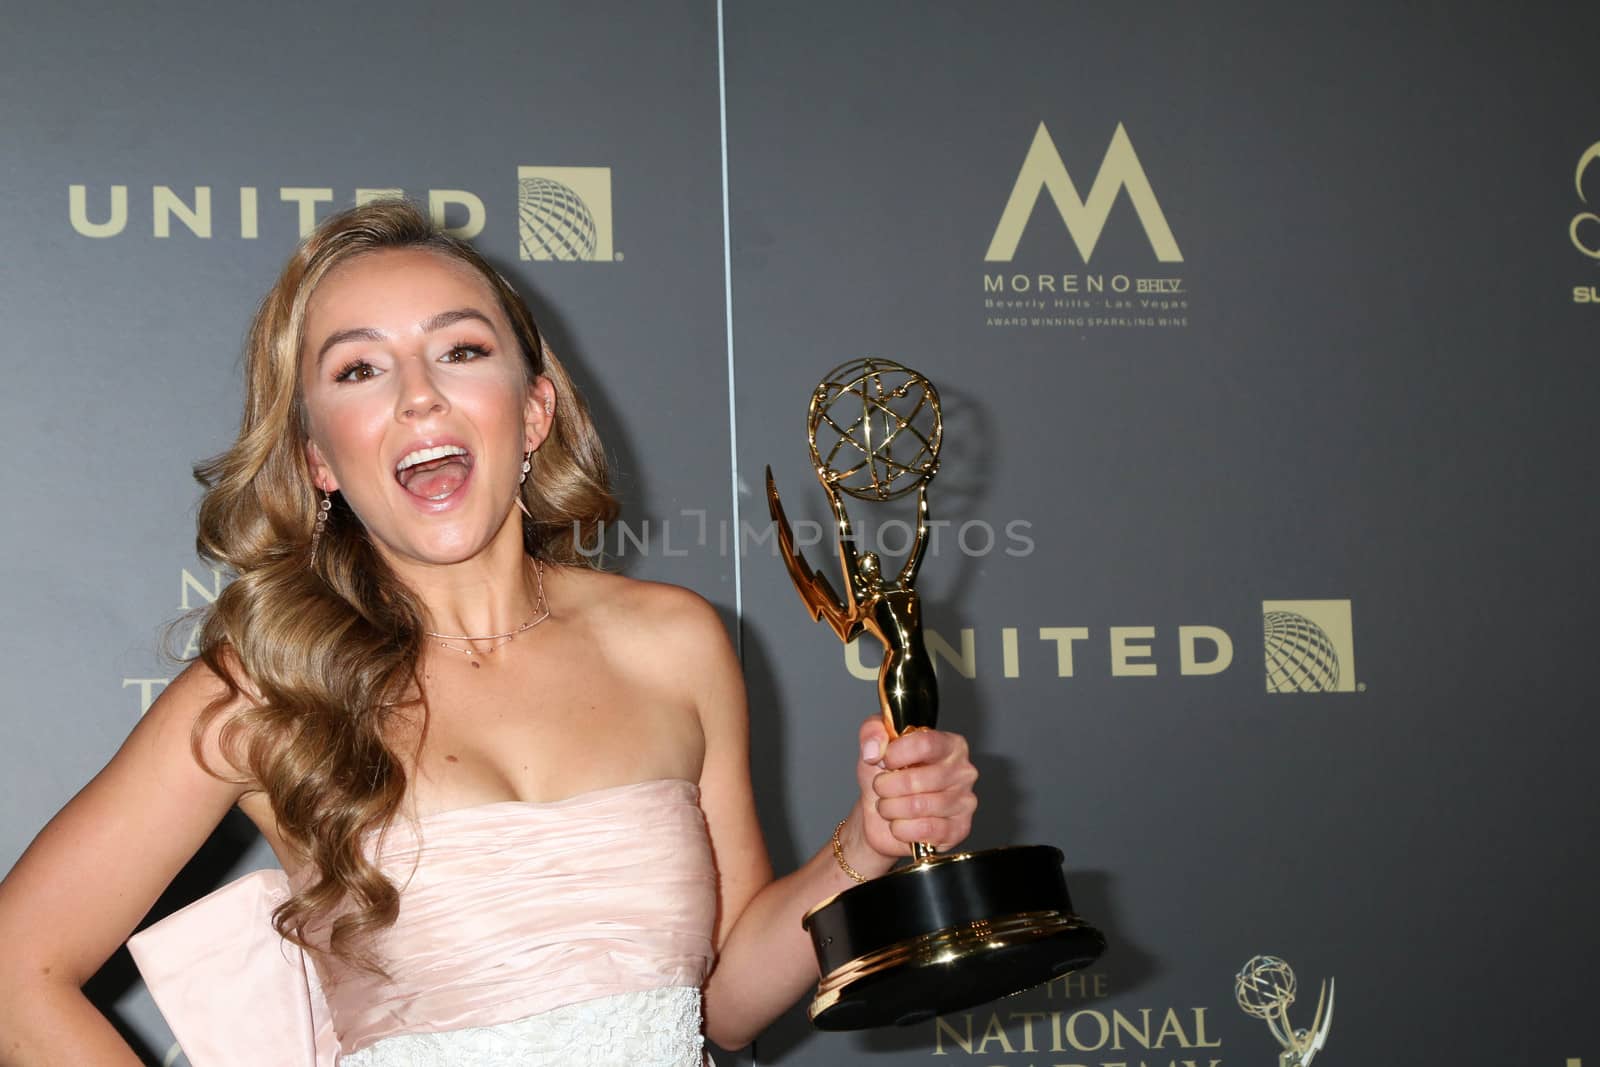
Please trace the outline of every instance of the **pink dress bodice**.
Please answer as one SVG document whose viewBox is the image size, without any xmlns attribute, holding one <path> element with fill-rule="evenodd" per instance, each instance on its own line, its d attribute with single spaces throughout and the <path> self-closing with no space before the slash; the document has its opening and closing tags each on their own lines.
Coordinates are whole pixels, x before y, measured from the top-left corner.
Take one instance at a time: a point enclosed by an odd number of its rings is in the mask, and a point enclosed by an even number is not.
<svg viewBox="0 0 1600 1067">
<path fill-rule="evenodd" d="M 522 1020 L 570 1004 L 626 993 L 701 985 L 710 967 L 716 897 L 711 855 L 694 783 L 668 778 L 603 789 L 548 803 L 502 802 L 443 812 L 393 826 L 375 841 L 379 865 L 401 890 L 399 918 L 371 946 L 389 973 L 387 980 L 317 953 L 315 967 L 271 930 L 270 911 L 291 888 L 280 871 L 257 871 L 140 933 L 129 944 L 149 987 L 194 1067 L 262 1065 L 322 1067 L 394 1035 L 439 1033 Z"/>
</svg>

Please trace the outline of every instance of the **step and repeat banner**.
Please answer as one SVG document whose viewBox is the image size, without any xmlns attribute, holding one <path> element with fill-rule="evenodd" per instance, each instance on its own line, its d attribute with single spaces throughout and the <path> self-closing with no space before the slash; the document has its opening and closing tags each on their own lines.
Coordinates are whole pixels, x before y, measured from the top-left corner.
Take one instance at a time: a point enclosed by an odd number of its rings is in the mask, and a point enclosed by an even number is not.
<svg viewBox="0 0 1600 1067">
<path fill-rule="evenodd" d="M 898 360 L 929 376 L 943 396 L 944 437 L 919 588 L 946 726 L 969 736 L 983 777 L 972 845 L 1060 846 L 1077 907 L 1111 943 L 1094 967 L 989 1006 L 871 1034 L 814 1034 L 799 1007 L 730 1062 L 1006 1067 L 1424 1062 L 1600 1065 L 1588 1014 L 1599 938 L 1592 669 L 1600 321 L 1600 10 L 1572 5 L 1140 5 L 896 3 L 681 3 L 237 7 L 13 4 L 0 37 L 0 309 L 8 350 L 0 423 L 10 517 L 0 530 L 7 677 L 0 719 L 0 870 L 102 764 L 180 666 L 192 622 L 226 579 L 194 557 L 192 463 L 225 447 L 238 420 L 242 332 L 297 238 L 341 206 L 401 191 L 476 244 L 521 287 L 597 413 L 625 506 L 601 544 L 615 568 L 693 588 L 721 608 L 746 664 L 761 815 L 780 868 L 814 852 L 849 805 L 855 725 L 876 707 L 877 650 L 811 623 L 784 570 L 766 508 L 763 469 L 771 464 L 804 553 L 828 573 L 837 565 L 831 513 L 809 466 L 805 408 L 824 371 L 858 356 Z M 122 952 L 88 989 L 149 1064 L 186 1063 Z M 152 920 L 273 859 L 243 817 L 230 817 L 155 908 Z M 908 501 L 854 509 L 864 540 L 897 570 L 912 539 Z"/>
</svg>

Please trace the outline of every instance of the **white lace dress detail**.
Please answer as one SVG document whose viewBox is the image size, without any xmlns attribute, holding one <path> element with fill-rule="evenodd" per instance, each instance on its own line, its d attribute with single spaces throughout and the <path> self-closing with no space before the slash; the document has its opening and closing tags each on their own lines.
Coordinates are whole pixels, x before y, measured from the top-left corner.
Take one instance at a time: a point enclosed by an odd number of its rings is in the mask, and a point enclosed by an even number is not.
<svg viewBox="0 0 1600 1067">
<path fill-rule="evenodd" d="M 689 986 L 673 986 L 602 997 L 562 1006 L 527 1018 L 493 1025 L 440 1032 L 393 1035 L 339 1059 L 340 1067 L 599 1067 L 701 1067 L 710 1062 L 704 1051 L 700 989 Z"/>
</svg>

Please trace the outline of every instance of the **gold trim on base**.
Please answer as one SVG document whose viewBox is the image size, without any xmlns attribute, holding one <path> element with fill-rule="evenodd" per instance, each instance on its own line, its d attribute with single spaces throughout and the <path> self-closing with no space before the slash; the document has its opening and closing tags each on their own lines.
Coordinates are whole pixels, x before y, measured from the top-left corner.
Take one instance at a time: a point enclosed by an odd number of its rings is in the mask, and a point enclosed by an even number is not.
<svg viewBox="0 0 1600 1067">
<path fill-rule="evenodd" d="M 978 921 L 921 935 L 856 958 L 837 968 L 821 980 L 809 1010 L 810 1019 L 835 1006 L 850 986 L 860 980 L 896 968 L 916 968 L 951 965 L 980 953 L 1044 939 L 1086 925 L 1077 915 L 1058 911 L 1020 913 L 990 921 Z"/>
</svg>

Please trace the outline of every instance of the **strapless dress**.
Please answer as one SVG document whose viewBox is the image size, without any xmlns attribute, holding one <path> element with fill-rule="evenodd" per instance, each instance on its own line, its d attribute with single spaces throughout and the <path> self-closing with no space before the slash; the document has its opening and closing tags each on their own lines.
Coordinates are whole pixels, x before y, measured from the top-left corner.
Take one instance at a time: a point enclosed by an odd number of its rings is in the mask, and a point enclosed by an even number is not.
<svg viewBox="0 0 1600 1067">
<path fill-rule="evenodd" d="M 391 827 L 368 848 L 401 891 L 398 920 L 373 942 L 389 978 L 352 969 L 320 953 L 308 954 L 276 935 L 270 913 L 292 890 L 282 871 L 266 870 L 249 874 L 132 937 L 128 948 L 192 1067 L 534 1067 L 575 1064 L 699 1067 L 704 1063 L 700 990 L 711 964 L 716 900 L 713 862 L 694 783 L 665 778 L 599 790 L 549 803 L 502 802 L 442 812 Z"/>
</svg>

